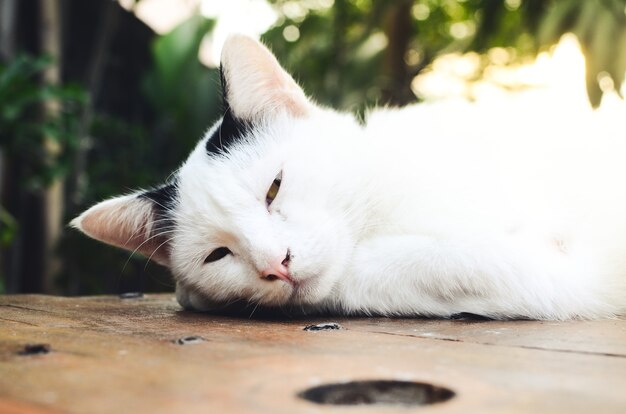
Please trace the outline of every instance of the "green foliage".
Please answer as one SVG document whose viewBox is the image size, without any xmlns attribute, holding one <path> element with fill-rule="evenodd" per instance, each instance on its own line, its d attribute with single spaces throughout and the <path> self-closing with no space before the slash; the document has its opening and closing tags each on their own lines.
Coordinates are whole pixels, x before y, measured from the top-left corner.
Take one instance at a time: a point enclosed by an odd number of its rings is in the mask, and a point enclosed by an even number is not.
<svg viewBox="0 0 626 414">
<path fill-rule="evenodd" d="M 200 16 L 193 16 L 169 33 L 157 38 L 152 45 L 152 67 L 142 84 L 146 102 L 155 110 L 154 123 L 133 124 L 111 115 L 97 113 L 90 129 L 90 140 L 86 172 L 89 182 L 82 195 L 82 202 L 75 213 L 105 198 L 142 188 L 150 188 L 166 180 L 195 145 L 208 126 L 220 115 L 221 98 L 219 70 L 206 68 L 198 60 L 199 47 L 205 35 L 213 29 L 215 22 Z M 172 290 L 173 286 L 168 272 L 159 266 L 147 262 L 146 258 L 118 249 L 106 248 L 76 232 L 67 232 L 59 251 L 65 259 L 65 268 L 59 279 L 59 284 L 72 293 L 98 293 L 128 290 L 142 290 L 153 291 Z"/>
<path fill-rule="evenodd" d="M 6 65 L 0 65 L 0 145 L 7 164 L 11 163 L 20 165 L 20 183 L 27 191 L 43 188 L 50 184 L 54 178 L 62 175 L 69 169 L 71 153 L 76 144 L 76 115 L 85 99 L 82 89 L 74 86 L 66 86 L 40 85 L 39 76 L 52 62 L 52 58 L 21 55 Z M 8 247 L 18 232 L 18 223 L 4 207 L 0 206 L 0 246 Z M 56 116 L 44 116 L 41 109 L 44 104 L 53 104 L 60 108 Z"/>
<path fill-rule="evenodd" d="M 519 10 L 507 9 L 502 1 L 484 0 L 465 1 L 429 0 L 370 1 L 360 0 L 336 0 L 332 7 L 305 8 L 306 2 L 275 0 L 274 4 L 282 16 L 277 25 L 264 34 L 264 38 L 283 62 L 295 73 L 305 88 L 324 103 L 332 106 L 361 112 L 363 108 L 377 104 L 404 104 L 417 99 L 410 90 L 410 82 L 437 57 L 446 53 L 472 50 L 483 51 L 496 46 L 510 46 L 528 53 L 534 50 L 534 44 L 528 37 L 527 15 L 535 16 L 535 8 L 529 7 Z M 285 40 L 285 33 L 295 27 L 299 31 L 299 39 L 290 42 Z M 294 13 L 294 3 L 300 4 L 300 13 Z"/>
<path fill-rule="evenodd" d="M 368 43 L 375 34 L 380 33 L 381 14 L 376 11 L 388 2 L 355 2 L 337 1 L 333 7 L 302 10 L 300 14 L 285 13 L 293 2 L 275 1 L 277 11 L 284 13 L 279 22 L 263 35 L 263 40 L 271 45 L 273 51 L 284 66 L 292 73 L 305 89 L 323 104 L 338 108 L 362 111 L 366 105 L 375 103 L 380 98 L 384 76 L 379 69 L 382 62 L 383 49 L 379 45 Z M 296 26 L 300 37 L 295 41 L 286 41 L 284 33 Z"/>
<path fill-rule="evenodd" d="M 211 123 L 218 117 L 221 100 L 219 74 L 218 69 L 208 69 L 199 62 L 198 57 L 200 45 L 203 39 L 214 27 L 216 21 L 198 16 L 193 16 L 169 33 L 158 38 L 153 44 L 152 51 L 154 65 L 145 82 L 144 89 L 149 100 L 158 111 L 160 121 L 157 127 L 163 139 L 171 141 L 171 162 L 178 163 Z"/>
<path fill-rule="evenodd" d="M 13 217 L 9 212 L 0 205 L 0 247 L 5 247 L 9 245 L 12 241 L 17 233 L 18 227 L 17 221 Z"/>
<path fill-rule="evenodd" d="M 90 139 L 86 175 L 90 181 L 81 195 L 82 201 L 75 211 L 68 213 L 68 221 L 81 211 L 106 198 L 141 188 L 149 188 L 165 180 L 180 160 L 171 160 L 171 149 L 176 143 L 170 144 L 159 135 L 152 132 L 150 125 L 134 124 L 113 116 L 100 113 L 95 116 L 89 132 Z M 145 258 L 120 249 L 108 248 L 76 231 L 66 231 L 58 252 L 64 259 L 64 268 L 57 281 L 65 293 L 80 294 L 91 294 L 141 290 L 154 291 L 171 290 L 171 284 L 166 270 L 155 265 L 147 263 Z"/>
<path fill-rule="evenodd" d="M 583 47 L 587 64 L 587 87 L 591 104 L 598 105 L 602 93 L 597 79 L 609 76 L 617 90 L 621 86 L 626 68 L 626 17 L 624 0 L 463 0 L 403 0 L 389 1 L 357 0 L 314 1 L 272 0 L 280 16 L 278 23 L 265 34 L 264 38 L 290 70 L 294 72 L 305 88 L 323 103 L 340 108 L 361 111 L 363 107 L 375 104 L 402 103 L 418 99 L 410 94 L 410 81 L 439 56 L 446 53 L 473 51 L 483 53 L 494 47 L 506 47 L 517 61 L 532 56 L 542 49 L 554 45 L 567 31 L 576 34 Z"/>
<path fill-rule="evenodd" d="M 48 57 L 33 57 L 22 54 L 7 65 L 0 65 L 0 145 L 7 158 L 13 162 L 19 161 L 23 169 L 22 184 L 31 189 L 42 188 L 50 184 L 54 178 L 66 173 L 70 165 L 72 151 L 76 145 L 77 115 L 87 96 L 80 87 L 68 85 L 41 85 L 38 77 L 53 61 Z M 43 104 L 58 107 L 58 113 L 52 116 L 44 115 L 41 110 Z"/>
</svg>

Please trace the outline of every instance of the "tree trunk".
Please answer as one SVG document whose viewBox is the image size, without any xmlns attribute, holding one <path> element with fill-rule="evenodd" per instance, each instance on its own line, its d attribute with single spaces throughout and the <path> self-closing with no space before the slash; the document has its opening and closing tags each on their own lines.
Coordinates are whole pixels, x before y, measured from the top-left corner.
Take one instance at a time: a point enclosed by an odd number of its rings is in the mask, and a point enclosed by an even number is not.
<svg viewBox="0 0 626 414">
<path fill-rule="evenodd" d="M 15 52 L 15 21 L 17 4 L 17 0 L 0 0 L 0 59 L 6 62 L 14 56 Z"/>
<path fill-rule="evenodd" d="M 405 61 L 405 55 L 407 51 L 411 37 L 411 27 L 412 23 L 411 14 L 411 10 L 414 0 L 398 0 L 390 7 L 384 27 L 385 33 L 388 39 L 388 46 L 385 52 L 383 72 L 387 81 L 383 91 L 383 103 L 402 106 L 417 100 L 411 89 L 412 76 Z"/>
<path fill-rule="evenodd" d="M 55 256 L 55 249 L 60 238 L 63 225 L 63 182 L 61 178 L 57 178 L 44 192 L 42 199 L 42 255 L 43 270 L 41 290 L 46 293 L 54 293 L 54 287 L 53 278 L 60 268 L 60 262 Z M 56 85 L 60 84 L 60 66 L 62 61 L 61 52 L 61 0 L 40 0 L 41 25 L 40 38 L 42 53 L 54 56 L 54 62 L 45 69 L 42 80 L 43 84 Z M 60 103 L 54 99 L 44 103 L 43 117 L 56 117 L 60 110 Z M 50 137 L 45 137 L 45 150 L 51 158 L 56 158 L 61 150 L 57 142 Z"/>
<path fill-rule="evenodd" d="M 15 53 L 16 34 L 15 27 L 17 4 L 17 0 L 0 0 L 0 62 L 8 62 L 14 57 Z M 0 251 L 0 278 L 4 279 L 4 287 L 7 292 L 17 292 L 17 274 L 12 269 L 16 263 L 13 257 L 13 250 L 8 248 L 2 248 Z M 12 181 L 12 163 L 5 156 L 0 145 L 0 208 L 7 209 L 6 203 L 11 194 Z"/>
<path fill-rule="evenodd" d="M 104 70 L 109 54 L 112 38 L 118 26 L 120 14 L 123 10 L 116 2 L 107 2 L 100 5 L 102 17 L 96 33 L 95 43 L 89 61 L 86 80 L 89 99 L 83 111 L 79 122 L 78 137 L 79 141 L 74 160 L 74 167 L 66 181 L 68 193 L 66 205 L 70 212 L 82 203 L 82 198 L 87 182 L 86 173 L 87 153 L 90 147 L 90 129 L 94 118 L 95 106 L 98 100 L 103 84 Z"/>
</svg>

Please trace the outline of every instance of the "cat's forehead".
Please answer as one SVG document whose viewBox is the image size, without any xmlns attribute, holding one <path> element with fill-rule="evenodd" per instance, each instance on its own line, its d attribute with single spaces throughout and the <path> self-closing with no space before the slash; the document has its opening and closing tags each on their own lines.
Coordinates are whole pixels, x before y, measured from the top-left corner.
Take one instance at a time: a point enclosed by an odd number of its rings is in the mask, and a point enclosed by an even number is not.
<svg viewBox="0 0 626 414">
<path fill-rule="evenodd" d="M 236 163 L 214 159 L 204 156 L 191 159 L 179 171 L 179 190 L 182 204 L 187 203 L 196 204 L 200 206 L 208 206 L 217 205 L 226 207 L 230 204 L 241 203 L 241 199 L 245 198 L 254 180 L 254 176 L 250 174 L 248 170 L 240 168 Z"/>
<path fill-rule="evenodd" d="M 227 115 L 207 132 L 178 172 L 178 183 L 182 205 L 188 204 L 197 209 L 218 208 L 229 211 L 237 211 L 239 207 L 265 201 L 265 195 L 274 178 L 284 169 L 287 176 L 303 169 L 303 165 L 327 165 L 324 155 L 326 146 L 332 142 L 336 144 L 334 134 L 354 134 L 354 121 L 330 112 L 320 112 L 308 118 L 293 118 L 277 116 L 270 122 L 240 124 L 235 128 L 232 120 Z"/>
<path fill-rule="evenodd" d="M 178 172 L 178 183 L 181 208 L 192 212 L 212 210 L 216 214 L 223 214 L 235 212 L 258 201 L 263 199 L 263 192 L 280 169 L 281 161 L 280 152 L 272 145 L 262 145 L 259 140 L 253 141 L 248 137 L 243 137 L 240 142 L 227 153 L 218 154 L 206 153 L 206 139 L 200 142 L 194 151 Z"/>
</svg>

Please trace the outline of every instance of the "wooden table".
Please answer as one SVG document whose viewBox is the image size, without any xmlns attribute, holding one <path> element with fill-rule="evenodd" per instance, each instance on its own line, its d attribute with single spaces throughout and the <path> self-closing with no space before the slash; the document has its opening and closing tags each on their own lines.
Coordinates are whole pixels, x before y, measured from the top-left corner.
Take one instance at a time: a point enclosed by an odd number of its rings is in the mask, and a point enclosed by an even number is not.
<svg viewBox="0 0 626 414">
<path fill-rule="evenodd" d="M 43 296 L 0 296 L 0 413 L 231 413 L 386 413 L 394 412 L 471 413 L 626 413 L 626 319 L 564 322 L 396 319 L 376 318 L 278 318 L 212 315 L 182 311 L 171 294 L 162 294 L 133 299 L 113 297 L 66 298 Z M 342 383 L 357 380 L 379 380 L 414 381 L 448 388 L 455 395 L 447 401 L 424 406 L 388 405 L 343 406 L 314 403 L 298 396 L 303 390 L 323 384 Z M 304 326 L 329 321 L 339 323 L 343 329 L 304 331 Z"/>
</svg>

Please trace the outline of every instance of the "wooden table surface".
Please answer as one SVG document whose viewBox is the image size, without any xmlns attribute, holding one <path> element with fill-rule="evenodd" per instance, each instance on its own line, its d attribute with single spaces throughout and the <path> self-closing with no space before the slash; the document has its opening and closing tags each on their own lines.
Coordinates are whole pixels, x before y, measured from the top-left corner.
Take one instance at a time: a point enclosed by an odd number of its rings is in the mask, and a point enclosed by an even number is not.
<svg viewBox="0 0 626 414">
<path fill-rule="evenodd" d="M 0 413 L 249 413 L 389 413 L 393 412 L 456 413 L 626 413 L 626 319 L 562 322 L 398 319 L 376 318 L 308 318 L 223 316 L 182 311 L 171 294 L 159 294 L 141 298 L 95 297 L 69 298 L 32 295 L 0 297 Z M 360 380 L 389 380 L 414 381 L 446 387 L 456 394 L 449 401 L 423 406 L 385 405 L 338 406 L 314 403 L 299 397 L 298 393 L 317 385 Z M 340 330 L 304 331 L 303 326 L 329 321 L 342 325 Z M 177 340 L 194 336 L 203 339 L 182 341 Z"/>
</svg>

